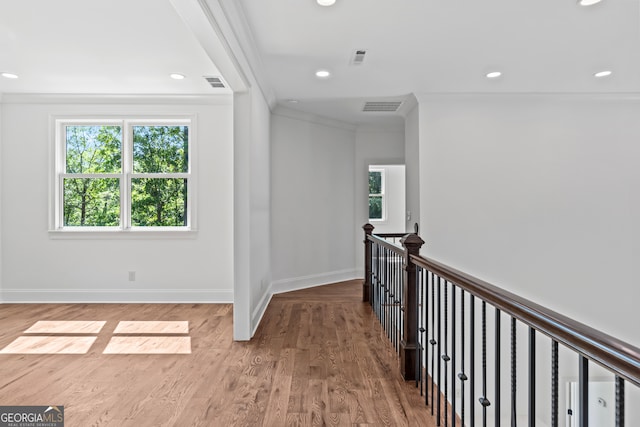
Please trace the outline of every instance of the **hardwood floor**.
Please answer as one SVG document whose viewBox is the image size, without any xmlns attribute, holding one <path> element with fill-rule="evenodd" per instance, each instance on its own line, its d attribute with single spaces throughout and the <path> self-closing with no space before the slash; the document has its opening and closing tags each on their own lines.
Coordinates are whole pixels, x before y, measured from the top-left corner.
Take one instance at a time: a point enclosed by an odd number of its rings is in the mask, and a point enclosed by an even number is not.
<svg viewBox="0 0 640 427">
<path fill-rule="evenodd" d="M 394 354 L 367 304 L 362 303 L 360 281 L 353 281 L 274 296 L 258 331 L 250 342 L 232 342 L 232 305 L 225 304 L 0 304 L 0 350 L 19 339 L 31 336 L 61 338 L 65 333 L 70 337 L 93 338 L 94 342 L 84 354 L 0 354 L 0 405 L 65 405 L 66 426 L 328 426 L 433 426 L 434 422 L 413 384 L 402 381 Z M 151 337 L 145 335 L 144 324 L 123 324 L 135 329 L 123 338 L 115 329 L 121 321 L 189 322 L 188 334 L 177 337 L 190 338 L 191 354 L 104 354 L 112 338 L 142 339 L 176 336 L 172 327 L 154 331 Z M 106 322 L 98 332 L 71 333 L 59 326 L 56 332 L 25 332 L 39 321 L 77 321 Z"/>
</svg>

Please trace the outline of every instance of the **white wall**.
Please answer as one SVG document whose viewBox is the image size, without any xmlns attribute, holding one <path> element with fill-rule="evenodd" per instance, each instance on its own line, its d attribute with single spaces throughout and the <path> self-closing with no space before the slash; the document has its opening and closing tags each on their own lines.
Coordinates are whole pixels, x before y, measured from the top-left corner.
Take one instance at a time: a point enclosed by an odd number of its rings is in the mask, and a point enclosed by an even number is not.
<svg viewBox="0 0 640 427">
<path fill-rule="evenodd" d="M 272 228 L 272 258 L 273 292 L 279 292 L 355 278 L 354 259 L 354 187 L 355 132 L 346 125 L 311 116 L 304 116 L 287 109 L 278 108 L 272 116 L 271 130 L 272 148 L 272 182 L 271 186 L 272 202 L 271 220 Z"/>
<path fill-rule="evenodd" d="M 432 95 L 419 97 L 421 236 L 425 241 L 423 254 L 495 284 L 638 346 L 640 335 L 635 321 L 636 303 L 640 297 L 635 270 L 640 254 L 639 237 L 640 193 L 636 190 L 640 179 L 640 120 L 640 101 L 632 98 L 604 96 Z M 548 423 L 549 405 L 550 339 L 538 334 L 538 417 Z M 566 414 L 564 384 L 577 378 L 577 356 L 560 346 L 560 414 Z M 509 387 L 507 355 L 503 360 L 503 402 Z M 519 385 L 526 381 L 526 362 L 518 361 Z M 520 336 L 519 353 L 526 360 L 526 337 Z M 599 380 L 604 372 L 591 363 L 590 374 Z M 503 322 L 503 347 L 508 345 L 508 324 Z M 521 402 L 520 414 L 526 414 L 526 403 Z M 494 389 L 490 378 L 489 390 Z"/>
<path fill-rule="evenodd" d="M 2 249 L 3 245 L 2 240 L 2 174 L 0 170 L 0 304 L 3 303 L 3 292 L 2 294 L 3 287 L 2 276 L 3 278 L 2 267 Z M 0 166 L 2 163 L 2 156 L 3 148 L 2 139 L 3 135 L 2 130 L 2 113 L 3 109 L 2 98 L 3 95 L 0 92 Z"/>
<path fill-rule="evenodd" d="M 405 142 L 406 188 L 406 209 L 410 216 L 406 221 L 406 226 L 405 231 L 414 232 L 414 224 L 420 222 L 420 170 L 419 155 L 420 151 L 419 136 L 420 132 L 419 105 L 416 104 L 405 117 Z"/>
<path fill-rule="evenodd" d="M 533 300 L 636 345 L 640 344 L 640 332 L 632 320 L 640 293 L 635 272 L 640 254 L 640 193 L 636 190 L 640 177 L 640 120 L 640 101 L 607 97 L 573 96 L 443 96 L 420 99 L 421 236 L 426 240 L 425 254 Z"/>
<path fill-rule="evenodd" d="M 20 301 L 32 302 L 77 301 L 160 301 L 231 302 L 233 295 L 233 168 L 232 105 L 230 96 L 156 99 L 105 97 L 4 95 L 1 118 L 2 130 L 2 228 L 2 297 L 5 302 Z M 176 114 L 195 114 L 197 118 L 198 231 L 193 238 L 121 239 L 52 239 L 48 232 L 52 115 L 117 115 L 121 114 L 167 115 Z M 128 271 L 136 271 L 136 282 L 128 282 Z"/>
<path fill-rule="evenodd" d="M 268 105 L 259 91 L 252 90 L 234 95 L 234 227 L 235 243 L 234 256 L 235 260 L 234 319 L 234 336 L 236 340 L 249 340 L 255 332 L 270 300 L 271 267 L 270 192 L 271 169 L 270 154 L 270 113 Z"/>
</svg>

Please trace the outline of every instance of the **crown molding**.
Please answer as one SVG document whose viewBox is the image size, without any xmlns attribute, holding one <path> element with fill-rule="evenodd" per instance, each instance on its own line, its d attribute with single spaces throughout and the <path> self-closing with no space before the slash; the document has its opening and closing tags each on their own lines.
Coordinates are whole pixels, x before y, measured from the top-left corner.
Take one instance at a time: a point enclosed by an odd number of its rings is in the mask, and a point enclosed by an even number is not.
<svg viewBox="0 0 640 427">
<path fill-rule="evenodd" d="M 241 2 L 234 0 L 218 0 L 226 19 L 230 24 L 230 30 L 231 30 L 248 68 L 253 78 L 260 89 L 271 110 L 276 107 L 277 99 L 274 91 L 268 80 L 266 71 L 262 57 L 256 48 L 257 43 L 246 16 L 246 12 Z"/>
<path fill-rule="evenodd" d="M 177 105 L 231 105 L 233 101 L 232 94 L 214 95 L 188 95 L 178 94 L 174 95 L 148 94 L 75 94 L 24 93 L 6 93 L 1 95 L 0 103 L 5 104 L 117 104 L 160 105 L 168 104 Z"/>
</svg>

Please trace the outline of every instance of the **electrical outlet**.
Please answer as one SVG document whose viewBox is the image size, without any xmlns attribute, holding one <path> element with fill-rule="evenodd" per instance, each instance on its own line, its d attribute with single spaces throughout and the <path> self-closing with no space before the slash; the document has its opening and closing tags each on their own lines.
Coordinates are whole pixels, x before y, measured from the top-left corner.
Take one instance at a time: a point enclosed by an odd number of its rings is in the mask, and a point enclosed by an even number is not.
<svg viewBox="0 0 640 427">
<path fill-rule="evenodd" d="M 128 280 L 131 281 L 135 281 L 136 279 L 136 272 L 134 271 L 129 271 L 128 274 Z"/>
</svg>

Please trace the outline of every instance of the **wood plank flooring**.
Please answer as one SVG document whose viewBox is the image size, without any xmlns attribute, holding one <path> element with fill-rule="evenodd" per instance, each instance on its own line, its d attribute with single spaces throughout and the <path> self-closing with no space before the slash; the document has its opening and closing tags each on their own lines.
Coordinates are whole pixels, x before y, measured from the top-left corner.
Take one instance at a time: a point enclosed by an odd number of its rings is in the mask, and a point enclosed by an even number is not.
<svg viewBox="0 0 640 427">
<path fill-rule="evenodd" d="M 254 337 L 250 342 L 232 342 L 232 305 L 222 304 L 0 304 L 0 350 L 19 338 L 39 335 L 25 332 L 39 321 L 67 321 L 106 322 L 98 333 L 73 332 L 70 336 L 96 339 L 85 354 L 0 354 L 0 405 L 65 405 L 66 427 L 83 426 L 276 426 L 433 426 L 434 422 L 413 384 L 401 380 L 395 356 L 368 305 L 361 302 L 361 282 L 353 281 L 274 296 Z M 120 321 L 159 321 L 188 322 L 191 354 L 104 354 Z M 162 331 L 145 338 L 145 327 L 126 337 L 147 339 L 162 336 Z M 64 331 L 41 335 L 64 336 Z M 176 337 L 169 328 L 166 336 Z"/>
</svg>

